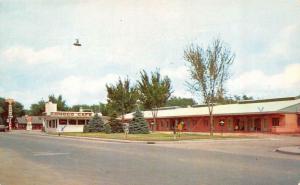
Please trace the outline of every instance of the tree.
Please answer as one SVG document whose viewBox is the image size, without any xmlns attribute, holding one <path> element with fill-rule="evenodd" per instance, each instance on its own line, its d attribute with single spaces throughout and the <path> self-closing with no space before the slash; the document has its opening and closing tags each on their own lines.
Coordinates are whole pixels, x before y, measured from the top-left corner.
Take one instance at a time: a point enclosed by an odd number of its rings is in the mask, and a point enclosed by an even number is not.
<svg viewBox="0 0 300 185">
<path fill-rule="evenodd" d="M 45 103 L 47 103 L 43 100 L 41 100 L 37 103 L 31 104 L 30 109 L 29 111 L 30 115 L 35 116 L 41 116 L 45 111 Z M 57 105 L 57 109 L 60 111 L 65 111 L 69 110 L 68 106 L 66 104 L 65 100 L 63 100 L 62 95 L 60 95 L 57 97 L 54 96 L 56 95 L 49 95 L 48 98 L 52 103 L 56 103 Z"/>
<path fill-rule="evenodd" d="M 51 101 L 52 103 L 56 103 L 57 105 L 57 109 L 60 111 L 67 111 L 69 109 L 67 105 L 66 104 L 65 100 L 63 100 L 62 95 L 59 95 L 56 99 L 55 95 L 51 94 L 53 95 L 49 95 L 48 97 L 50 102 Z"/>
<path fill-rule="evenodd" d="M 114 111 L 111 115 L 108 123 L 111 127 L 111 132 L 114 133 L 119 133 L 123 132 L 122 122 L 121 124 L 120 120 L 117 119 L 117 115 Z"/>
<path fill-rule="evenodd" d="M 12 104 L 13 114 L 13 116 L 12 121 L 13 123 L 17 116 L 18 117 L 25 115 L 25 111 L 23 105 L 19 102 L 17 101 Z M 5 102 L 5 98 L 0 97 L 0 116 L 2 119 L 3 123 L 5 123 L 8 117 L 8 104 L 9 103 Z"/>
<path fill-rule="evenodd" d="M 4 125 L 5 123 L 2 117 L 0 115 L 0 125 Z"/>
<path fill-rule="evenodd" d="M 74 105 L 68 109 L 70 110 L 68 111 L 73 111 L 77 112 L 80 111 L 80 107 L 81 108 L 85 111 L 100 112 L 100 105 L 92 104 L 94 105 L 79 104 L 75 105 Z"/>
<path fill-rule="evenodd" d="M 114 111 L 119 115 L 122 115 L 122 122 L 124 122 L 124 114 L 128 113 L 133 111 L 135 107 L 135 104 L 138 98 L 138 92 L 136 88 L 130 85 L 130 81 L 128 78 L 123 81 L 119 78 L 119 79 L 116 85 L 106 85 L 107 93 L 107 105 L 105 105 Z"/>
<path fill-rule="evenodd" d="M 111 104 L 108 104 L 100 103 L 100 112 L 101 112 L 103 116 L 107 116 L 112 112 L 114 112 L 111 106 Z"/>
<path fill-rule="evenodd" d="M 104 123 L 101 117 L 97 114 L 96 113 L 90 121 L 89 121 L 88 125 L 85 125 L 84 128 L 84 132 L 101 132 L 105 131 L 104 127 Z"/>
<path fill-rule="evenodd" d="M 247 100 L 253 100 L 253 97 L 245 95 L 240 96 L 236 95 L 232 96 L 234 97 L 228 96 L 230 97 L 226 96 L 217 96 L 216 101 L 216 103 L 221 104 L 229 104 L 236 103 L 240 101 Z"/>
<path fill-rule="evenodd" d="M 45 113 L 45 102 L 44 100 L 40 100 L 39 102 L 35 104 L 31 104 L 30 109 L 30 115 L 35 116 L 41 116 L 44 111 Z"/>
<path fill-rule="evenodd" d="M 226 81 L 229 77 L 229 68 L 233 62 L 235 55 L 224 44 L 220 39 L 216 39 L 205 49 L 204 49 L 197 45 L 191 45 L 185 49 L 184 54 L 184 58 L 187 62 L 189 66 L 189 70 L 190 74 L 191 82 L 188 83 L 190 90 L 196 94 L 202 97 L 204 102 L 208 108 L 210 120 L 210 134 L 212 137 L 214 128 L 213 121 L 213 109 L 215 102 L 216 104 L 217 95 L 219 96 L 224 94 L 224 85 Z"/>
<path fill-rule="evenodd" d="M 145 70 L 144 70 L 140 72 L 140 81 L 138 81 L 138 86 L 140 93 L 140 98 L 144 108 L 147 109 L 151 109 L 154 123 L 156 124 L 156 119 L 158 111 L 158 108 L 164 106 L 171 95 L 171 81 L 167 75 L 162 78 L 159 71 L 151 72 L 151 76 L 149 77 Z"/>
<path fill-rule="evenodd" d="M 178 106 L 185 107 L 190 106 L 195 104 L 197 103 L 193 100 L 195 99 L 189 98 L 183 98 L 174 96 L 172 97 L 166 102 L 166 106 Z"/>
<path fill-rule="evenodd" d="M 143 114 L 138 108 L 134 114 L 133 113 L 133 118 L 129 125 L 129 134 L 149 134 L 149 131 L 148 124 L 144 118 Z"/>
</svg>

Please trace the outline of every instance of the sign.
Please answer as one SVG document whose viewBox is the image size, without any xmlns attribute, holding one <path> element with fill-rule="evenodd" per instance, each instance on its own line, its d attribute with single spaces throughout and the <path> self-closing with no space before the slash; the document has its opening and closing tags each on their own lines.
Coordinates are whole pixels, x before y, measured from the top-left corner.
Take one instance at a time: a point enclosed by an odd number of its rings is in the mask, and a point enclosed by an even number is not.
<svg viewBox="0 0 300 185">
<path fill-rule="evenodd" d="M 225 123 L 222 119 L 219 123 L 220 126 L 224 126 L 224 122 Z"/>
<path fill-rule="evenodd" d="M 51 116 L 66 117 L 92 117 L 93 113 L 91 112 L 51 112 Z"/>
<path fill-rule="evenodd" d="M 177 125 L 177 129 L 180 131 L 182 131 L 184 123 L 185 122 L 179 122 L 181 123 Z"/>
<path fill-rule="evenodd" d="M 124 133 L 127 134 L 129 133 L 129 124 L 128 123 L 124 123 L 123 126 Z"/>
</svg>

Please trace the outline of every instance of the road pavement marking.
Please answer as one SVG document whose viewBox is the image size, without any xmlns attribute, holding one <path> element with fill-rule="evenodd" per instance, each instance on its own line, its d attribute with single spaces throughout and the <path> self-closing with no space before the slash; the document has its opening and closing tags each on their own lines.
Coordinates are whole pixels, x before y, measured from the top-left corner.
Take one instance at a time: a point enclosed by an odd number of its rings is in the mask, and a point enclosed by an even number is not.
<svg viewBox="0 0 300 185">
<path fill-rule="evenodd" d="M 48 152 L 36 152 L 32 154 L 35 156 L 49 156 L 64 155 L 68 155 L 71 153 L 62 153 Z"/>
</svg>

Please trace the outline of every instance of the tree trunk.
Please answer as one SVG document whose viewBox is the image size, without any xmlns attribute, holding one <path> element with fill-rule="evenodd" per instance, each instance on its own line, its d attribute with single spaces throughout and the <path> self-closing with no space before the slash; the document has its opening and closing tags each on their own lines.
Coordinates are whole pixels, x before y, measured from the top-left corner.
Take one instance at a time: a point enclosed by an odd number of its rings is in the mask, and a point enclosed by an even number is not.
<svg viewBox="0 0 300 185">
<path fill-rule="evenodd" d="M 158 110 L 155 108 L 152 112 L 153 120 L 154 124 L 152 126 L 152 131 L 154 131 L 154 128 L 156 124 L 156 119 Z"/>
<path fill-rule="evenodd" d="M 214 129 L 213 116 L 212 110 L 209 111 L 210 121 L 210 136 L 213 136 Z"/>
<path fill-rule="evenodd" d="M 124 123 L 124 113 L 122 111 L 122 123 Z"/>
</svg>

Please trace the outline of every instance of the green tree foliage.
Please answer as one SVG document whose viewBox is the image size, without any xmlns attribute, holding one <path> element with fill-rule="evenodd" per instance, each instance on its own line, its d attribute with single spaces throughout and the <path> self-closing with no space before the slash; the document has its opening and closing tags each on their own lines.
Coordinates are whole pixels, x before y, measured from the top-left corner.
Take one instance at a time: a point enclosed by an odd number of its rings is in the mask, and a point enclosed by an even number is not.
<svg viewBox="0 0 300 185">
<path fill-rule="evenodd" d="M 118 115 L 122 115 L 122 119 L 124 114 L 131 112 L 134 110 L 136 102 L 138 98 L 138 92 L 136 88 L 130 85 L 130 81 L 128 78 L 123 81 L 120 78 L 118 81 L 115 85 L 111 84 L 110 85 L 106 85 L 107 93 L 107 103 L 106 108 L 108 108 L 111 110 L 115 111 Z"/>
<path fill-rule="evenodd" d="M 14 122 L 17 116 L 18 117 L 25 115 L 25 111 L 23 106 L 19 101 L 18 103 L 17 101 L 12 104 L 13 114 L 12 122 Z M 7 118 L 8 118 L 8 104 L 9 103 L 5 102 L 5 98 L 0 97 L 0 117 L 2 118 L 2 122 L 5 123 Z"/>
<path fill-rule="evenodd" d="M 1 115 L 4 111 L 4 110 L 1 106 L 0 108 L 0 113 Z"/>
<path fill-rule="evenodd" d="M 183 98 L 174 96 L 172 97 L 166 102 L 166 106 L 178 106 L 185 107 L 193 105 L 194 105 L 197 103 L 193 100 L 195 99 L 189 98 Z"/>
<path fill-rule="evenodd" d="M 41 116 L 45 110 L 45 103 L 47 103 L 43 100 L 41 100 L 38 102 L 33 104 L 32 103 L 29 111 L 30 115 L 35 116 Z M 49 95 L 48 97 L 50 102 L 58 104 L 57 105 L 57 110 L 60 111 L 65 111 L 69 110 L 68 106 L 66 104 L 65 100 L 63 100 L 62 95 L 60 95 L 57 97 L 54 96 L 56 95 Z"/>
<path fill-rule="evenodd" d="M 53 95 L 49 95 L 48 97 L 50 102 L 51 101 L 52 103 L 56 103 L 57 105 L 57 109 L 60 111 L 65 111 L 69 110 L 69 108 L 66 104 L 65 100 L 63 100 L 62 95 L 57 96 L 59 97 L 54 97 L 56 96 L 52 94 Z"/>
<path fill-rule="evenodd" d="M 95 114 L 93 118 L 89 121 L 88 125 L 85 125 L 84 128 L 84 132 L 101 132 L 105 131 L 104 127 L 104 123 L 101 117 L 97 114 Z"/>
<path fill-rule="evenodd" d="M 68 111 L 73 111 L 77 112 L 81 110 L 79 109 L 82 108 L 84 112 L 85 111 L 100 112 L 100 105 L 95 105 L 97 104 L 92 105 L 80 104 L 76 104 L 78 105 L 74 105 L 68 109 L 70 110 Z"/>
<path fill-rule="evenodd" d="M 221 104 L 229 104 L 236 103 L 240 101 L 249 100 L 253 100 L 253 97 L 245 95 L 240 96 L 238 95 L 234 95 L 233 97 L 229 96 L 231 97 L 226 96 L 222 97 L 223 96 L 218 96 L 216 100 L 216 103 Z"/>
<path fill-rule="evenodd" d="M 68 109 L 70 110 L 68 111 L 72 111 L 76 112 L 80 111 L 80 108 L 84 109 L 86 111 L 87 110 L 94 111 L 92 110 L 90 105 L 82 104 L 76 104 L 78 105 L 74 105 Z"/>
<path fill-rule="evenodd" d="M 0 125 L 4 125 L 5 123 L 2 117 L 0 117 Z"/>
<path fill-rule="evenodd" d="M 225 46 L 221 40 L 216 39 L 205 49 L 204 49 L 197 45 L 192 45 L 187 48 L 184 52 L 184 59 L 188 62 L 190 75 L 191 80 L 189 84 L 191 91 L 200 96 L 204 101 L 208 108 L 210 117 L 210 135 L 213 135 L 214 128 L 213 119 L 213 108 L 218 96 L 222 96 L 225 92 L 224 87 L 225 83 L 229 78 L 229 68 L 234 60 L 234 54 Z"/>
<path fill-rule="evenodd" d="M 112 115 L 111 115 L 108 123 L 111 127 L 112 134 L 113 133 L 119 133 L 123 132 L 123 129 L 121 121 L 117 119 L 117 114 L 114 112 L 113 111 Z"/>
<path fill-rule="evenodd" d="M 149 77 L 145 70 L 144 70 L 140 72 L 140 79 L 138 82 L 138 88 L 140 92 L 140 99 L 145 109 L 151 109 L 154 121 L 155 124 L 158 110 L 159 107 L 165 106 L 166 103 L 168 99 L 171 95 L 171 81 L 168 76 L 161 77 L 160 72 L 158 71 L 152 72 L 150 76 Z"/>
<path fill-rule="evenodd" d="M 30 109 L 29 111 L 30 115 L 35 116 L 41 116 L 44 111 L 45 113 L 45 102 L 44 100 L 40 100 L 38 103 L 32 104 L 31 105 Z"/>
<path fill-rule="evenodd" d="M 133 113 L 133 118 L 129 125 L 129 133 L 132 134 L 148 134 L 149 132 L 148 124 L 144 118 L 143 114 L 138 108 L 134 114 Z"/>
<path fill-rule="evenodd" d="M 23 105 L 19 102 L 15 102 L 14 104 L 13 102 L 12 109 L 13 107 L 13 112 L 15 117 L 19 117 L 25 115 L 25 110 Z"/>
<path fill-rule="evenodd" d="M 114 112 L 113 108 L 111 106 L 113 105 L 109 104 L 100 103 L 100 112 L 101 112 L 103 116 L 110 116 L 108 115 L 112 113 L 110 112 Z"/>
</svg>

